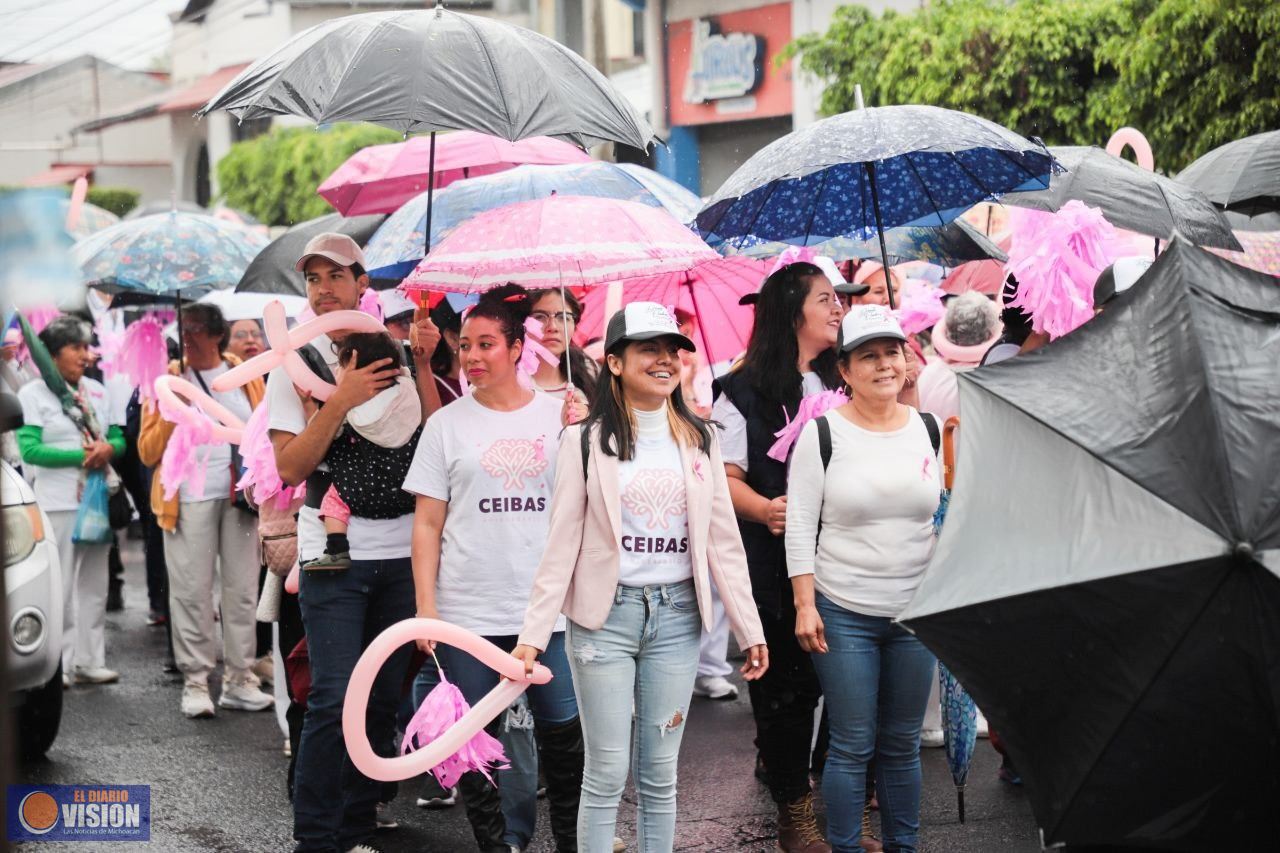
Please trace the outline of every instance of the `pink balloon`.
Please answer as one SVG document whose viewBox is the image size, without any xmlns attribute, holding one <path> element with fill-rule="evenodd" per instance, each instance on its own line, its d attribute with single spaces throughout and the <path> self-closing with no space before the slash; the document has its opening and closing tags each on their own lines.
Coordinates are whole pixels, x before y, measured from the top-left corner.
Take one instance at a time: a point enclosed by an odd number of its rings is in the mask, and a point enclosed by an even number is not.
<svg viewBox="0 0 1280 853">
<path fill-rule="evenodd" d="M 69 203 L 65 226 L 67 231 L 73 232 L 79 224 L 87 195 L 88 179 L 82 176 L 75 180 Z"/>
<path fill-rule="evenodd" d="M 202 389 L 185 379 L 177 376 L 166 375 L 155 379 L 154 388 L 157 398 L 165 404 L 167 413 L 179 415 L 197 428 L 206 420 L 213 420 L 212 436 L 219 441 L 231 444 L 239 444 L 245 425 L 236 415 L 212 398 Z M 195 408 L 188 403 L 197 403 L 201 409 Z"/>
<path fill-rule="evenodd" d="M 386 329 L 375 317 L 360 311 L 347 310 L 328 313 L 302 323 L 292 329 L 288 329 L 283 304 L 273 301 L 264 309 L 264 327 L 269 349 L 219 376 L 212 383 L 213 390 L 223 392 L 242 386 L 256 378 L 264 376 L 282 364 L 295 385 L 310 393 L 317 400 L 327 400 L 335 389 L 333 385 L 315 375 L 296 351 L 317 337 L 334 331 L 377 332 Z"/>
<path fill-rule="evenodd" d="M 1134 152 L 1138 165 L 1145 170 L 1154 171 L 1154 159 L 1150 144 L 1144 135 L 1137 129 L 1130 127 L 1123 127 L 1114 133 L 1108 142 L 1105 149 L 1108 154 L 1120 157 L 1125 147 L 1131 148 Z"/>
<path fill-rule="evenodd" d="M 351 761 L 361 773 L 376 781 L 397 781 L 411 778 L 427 772 L 455 753 L 487 724 L 507 709 L 530 684 L 546 684 L 553 676 L 545 666 L 537 663 L 531 676 L 526 677 L 523 664 L 485 639 L 463 628 L 435 619 L 414 618 L 401 621 L 380 634 L 361 655 L 350 678 L 344 702 L 343 731 Z M 471 654 L 505 678 L 442 736 L 409 755 L 387 759 L 375 754 L 368 740 L 366 730 L 366 709 L 371 688 L 381 666 L 394 651 L 404 644 L 419 639 L 437 640 Z"/>
</svg>

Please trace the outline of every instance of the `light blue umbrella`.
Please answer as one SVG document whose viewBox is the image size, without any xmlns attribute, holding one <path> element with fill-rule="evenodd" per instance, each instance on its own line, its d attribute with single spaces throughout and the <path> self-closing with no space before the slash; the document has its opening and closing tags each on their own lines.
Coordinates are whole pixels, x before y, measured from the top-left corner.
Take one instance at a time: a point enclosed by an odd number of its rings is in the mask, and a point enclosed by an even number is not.
<svg viewBox="0 0 1280 853">
<path fill-rule="evenodd" d="M 690 192 L 646 169 L 641 172 L 607 162 L 593 161 L 588 163 L 561 165 L 525 165 L 495 174 L 458 181 L 433 195 L 430 245 L 435 246 L 460 224 L 480 213 L 511 204 L 546 198 L 553 194 L 600 197 L 631 201 L 666 209 L 683 222 L 691 219 L 690 206 L 695 213 L 699 200 Z M 370 239 L 364 250 L 370 274 L 374 278 L 400 279 L 409 274 L 424 256 L 426 219 L 428 200 L 425 192 L 406 203 L 383 223 Z"/>
<path fill-rule="evenodd" d="M 0 298 L 3 302 L 21 307 L 63 303 L 83 293 L 79 271 L 69 257 L 72 239 L 65 230 L 66 199 L 64 194 L 50 190 L 18 190 L 0 195 Z"/>
</svg>

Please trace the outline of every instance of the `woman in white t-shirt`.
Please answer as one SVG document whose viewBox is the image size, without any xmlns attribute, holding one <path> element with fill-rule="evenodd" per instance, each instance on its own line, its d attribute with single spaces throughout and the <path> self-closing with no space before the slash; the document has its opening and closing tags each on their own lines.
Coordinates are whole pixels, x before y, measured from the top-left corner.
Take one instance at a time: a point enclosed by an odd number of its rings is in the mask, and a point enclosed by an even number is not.
<svg viewBox="0 0 1280 853">
<path fill-rule="evenodd" d="M 439 618 L 480 635 L 508 651 L 515 647 L 540 554 L 546 545 L 563 402 L 522 386 L 517 375 L 529 298 L 522 288 L 510 285 L 487 292 L 462 321 L 458 351 L 471 391 L 429 418 L 403 487 L 417 496 L 413 533 L 412 560 L 418 617 Z M 558 625 L 544 662 L 556 676 L 548 684 L 532 686 L 527 694 L 541 743 L 552 829 L 559 849 L 574 849 L 582 759 L 582 738 L 571 673 L 565 656 L 562 623 Z M 460 783 L 472 829 L 483 850 L 510 844 L 498 794 L 479 772 L 465 774 Z M 439 656 L 448 676 L 474 705 L 497 684 L 498 674 L 465 652 L 441 645 Z"/>
<path fill-rule="evenodd" d="M 923 416 L 897 400 L 905 381 L 904 333 L 882 305 L 853 306 L 842 322 L 838 345 L 840 373 L 849 390 L 850 401 L 805 426 L 793 452 L 789 475 L 785 538 L 788 569 L 796 606 L 796 637 L 811 655 L 822 687 L 830 722 L 830 749 L 823 776 L 823 795 L 828 808 L 828 839 L 834 851 L 860 851 L 867 762 L 874 756 L 885 849 L 915 852 L 920 811 L 920 733 L 935 665 L 934 655 L 895 621 L 920 583 L 934 544 L 933 517 L 939 502 L 940 468 Z M 826 425 L 829 443 L 821 438 Z"/>
<path fill-rule="evenodd" d="M 559 399 L 565 399 L 571 378 L 578 400 L 589 406 L 598 372 L 597 365 L 580 349 L 571 343 L 582 313 L 581 303 L 571 292 L 551 289 L 531 295 L 531 317 L 542 325 L 541 344 L 558 360 L 554 365 L 539 358 L 538 368 L 532 377 L 537 389 Z"/>
<path fill-rule="evenodd" d="M 553 659 L 553 631 L 567 614 L 570 661 L 581 705 L 586 754 L 578 828 L 579 849 L 593 853 L 612 851 L 617 809 L 628 774 L 628 756 L 635 753 L 639 849 L 659 853 L 674 848 L 676 764 L 697 670 L 701 629 L 712 621 L 711 582 L 715 583 L 748 661 L 741 670 L 747 680 L 757 679 L 768 668 L 768 653 L 755 605 L 717 439 L 709 424 L 690 410 L 681 393 L 681 351 L 694 349 L 665 308 L 653 302 L 635 302 L 613 316 L 606 332 L 606 365 L 596 390 L 596 401 L 584 426 L 567 428 L 560 446 L 550 538 L 538 572 L 515 656 L 531 671 L 536 658 Z"/>
<path fill-rule="evenodd" d="M 166 498 L 162 477 L 162 459 L 177 425 L 164 419 L 155 405 L 145 410 L 138 442 L 139 459 L 153 468 L 151 507 L 163 532 L 168 578 L 174 657 L 185 678 L 180 708 L 189 719 L 213 717 L 215 711 L 207 682 L 217 663 L 217 628 L 215 624 L 213 583 L 221 576 L 221 627 L 225 675 L 218 705 L 228 710 L 263 711 L 273 705 L 273 697 L 262 691 L 252 668 L 256 660 L 256 614 L 259 568 L 256 516 L 235 504 L 235 482 L 239 479 L 238 460 L 229 444 L 215 444 L 197 449 L 197 464 L 205 470 L 203 483 L 182 482 L 177 495 Z M 229 326 L 217 306 L 200 302 L 183 309 L 182 331 L 185 354 L 183 376 L 246 422 L 265 393 L 261 379 L 229 392 L 212 392 L 213 381 L 240 360 L 224 350 L 229 340 Z"/>
</svg>

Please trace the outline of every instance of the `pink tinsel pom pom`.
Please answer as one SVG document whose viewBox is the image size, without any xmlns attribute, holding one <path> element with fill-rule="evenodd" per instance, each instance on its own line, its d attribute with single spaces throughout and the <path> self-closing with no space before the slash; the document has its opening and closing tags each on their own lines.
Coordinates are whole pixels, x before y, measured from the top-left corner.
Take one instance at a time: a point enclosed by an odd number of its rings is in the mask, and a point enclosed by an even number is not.
<svg viewBox="0 0 1280 853">
<path fill-rule="evenodd" d="M 359 310 L 371 315 L 380 321 L 384 320 L 381 302 L 377 291 L 368 286 L 362 295 L 358 305 Z"/>
<path fill-rule="evenodd" d="M 792 447 L 806 424 L 810 421 L 824 414 L 831 409 L 848 402 L 848 398 L 841 390 L 826 390 L 803 398 L 798 408 L 796 417 L 788 420 L 787 424 L 775 434 L 778 439 L 767 452 L 767 456 L 779 462 L 786 462 Z"/>
<path fill-rule="evenodd" d="M 459 688 L 447 680 L 441 672 L 441 681 L 425 698 L 405 729 L 402 744 L 402 755 L 424 747 L 441 736 L 470 709 Z M 492 783 L 491 769 L 506 769 L 508 765 L 501 743 L 482 729 L 457 752 L 431 770 L 443 788 L 447 789 L 456 785 L 464 773 L 478 770 Z"/>
<path fill-rule="evenodd" d="M 171 408 L 164 398 L 158 398 L 161 416 L 176 425 L 163 454 L 160 474 L 165 500 L 171 500 L 179 491 L 182 484 L 187 482 L 194 493 L 203 494 L 206 475 L 206 466 L 198 457 L 198 448 L 212 442 L 212 424 L 207 418 L 189 419 Z"/>
<path fill-rule="evenodd" d="M 1093 317 L 1093 288 L 1099 273 L 1128 251 L 1125 243 L 1099 210 L 1072 199 L 1055 214 L 1017 208 L 1010 209 L 1012 238 L 1006 270 L 1019 280 L 1019 295 L 1008 304 L 1022 309 L 1032 316 L 1033 330 L 1058 338 L 1081 326 Z"/>
<path fill-rule="evenodd" d="M 269 411 L 265 400 L 254 411 L 246 424 L 241 438 L 240 451 L 245 472 L 237 484 L 238 489 L 251 492 L 254 503 L 261 506 L 274 497 L 278 509 L 283 509 L 305 493 L 305 483 L 292 487 L 286 486 L 281 479 L 276 464 L 274 450 L 268 434 Z"/>
<path fill-rule="evenodd" d="M 153 316 L 146 316 L 132 323 L 126 331 L 116 361 L 116 368 L 128 377 L 131 383 L 139 388 L 140 399 L 147 400 L 154 396 L 153 386 L 156 379 L 166 374 L 168 355 L 161 322 Z"/>
<path fill-rule="evenodd" d="M 932 327 L 945 315 L 945 307 L 942 300 L 943 291 L 917 279 L 907 279 L 899 292 L 900 302 L 898 309 L 894 312 L 904 333 L 910 336 Z"/>
</svg>

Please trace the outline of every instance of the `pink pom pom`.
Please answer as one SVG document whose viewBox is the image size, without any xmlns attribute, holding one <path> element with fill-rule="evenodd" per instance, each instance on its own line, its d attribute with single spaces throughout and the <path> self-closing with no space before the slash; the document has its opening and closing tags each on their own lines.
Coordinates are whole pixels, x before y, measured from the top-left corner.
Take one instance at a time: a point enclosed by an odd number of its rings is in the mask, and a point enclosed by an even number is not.
<svg viewBox="0 0 1280 853">
<path fill-rule="evenodd" d="M 769 276 L 789 265 L 796 263 L 812 263 L 817 256 L 816 252 L 812 247 L 802 246 L 790 246 L 779 254 L 769 272 Z"/>
<path fill-rule="evenodd" d="M 120 348 L 116 366 L 139 390 L 140 398 L 146 400 L 154 397 L 153 385 L 156 379 L 167 373 L 167 349 L 163 336 L 162 322 L 153 316 L 148 315 L 134 322 L 126 331 Z"/>
<path fill-rule="evenodd" d="M 831 409 L 848 402 L 848 398 L 841 390 L 826 390 L 803 398 L 798 408 L 796 417 L 788 420 L 787 424 L 775 434 L 778 439 L 767 452 L 767 456 L 779 462 L 786 462 L 792 447 L 806 424 L 810 421 L 824 414 Z"/>
<path fill-rule="evenodd" d="M 917 279 L 907 279 L 899 292 L 900 304 L 895 313 L 901 327 L 906 335 L 912 335 L 924 330 L 932 328 L 945 314 L 945 307 L 942 300 L 943 291 Z"/>
<path fill-rule="evenodd" d="M 159 398 L 160 413 L 165 419 L 177 424 L 167 444 L 163 455 L 160 475 L 165 500 L 171 500 L 179 491 L 185 481 L 194 493 L 203 494 L 206 475 L 206 464 L 197 458 L 199 448 L 212 442 L 212 424 L 206 418 L 188 419 L 179 412 L 174 412 L 164 398 Z"/>
<path fill-rule="evenodd" d="M 405 729 L 401 754 L 405 754 L 424 747 L 442 735 L 471 709 L 459 689 L 440 673 L 441 681 L 425 698 Z M 459 750 L 431 771 L 445 789 L 453 787 L 466 772 L 479 771 L 493 784 L 491 770 L 509 767 L 502 744 L 482 729 Z"/>
<path fill-rule="evenodd" d="M 1022 309 L 1031 315 L 1034 330 L 1056 338 L 1073 331 L 1093 317 L 1093 288 L 1099 273 L 1127 251 L 1125 243 L 1099 210 L 1072 199 L 1055 214 L 1017 208 L 1011 209 L 1012 238 L 1006 270 L 1019 280 L 1019 295 L 1008 304 Z"/>
<path fill-rule="evenodd" d="M 358 309 L 373 316 L 380 321 L 384 320 L 381 302 L 377 291 L 370 287 L 364 291 L 359 302 Z"/>
<path fill-rule="evenodd" d="M 275 499 L 277 508 L 283 509 L 305 493 L 305 483 L 292 487 L 286 486 L 280 477 L 276 464 L 274 451 L 268 432 L 269 411 L 265 400 L 255 410 L 247 422 L 241 438 L 240 451 L 244 468 L 244 473 L 237 484 L 238 489 L 251 492 L 254 503 L 260 506 L 265 505 L 268 500 Z"/>
</svg>

